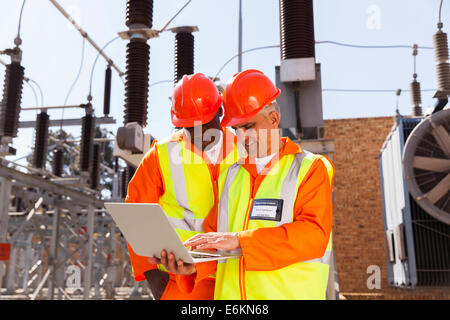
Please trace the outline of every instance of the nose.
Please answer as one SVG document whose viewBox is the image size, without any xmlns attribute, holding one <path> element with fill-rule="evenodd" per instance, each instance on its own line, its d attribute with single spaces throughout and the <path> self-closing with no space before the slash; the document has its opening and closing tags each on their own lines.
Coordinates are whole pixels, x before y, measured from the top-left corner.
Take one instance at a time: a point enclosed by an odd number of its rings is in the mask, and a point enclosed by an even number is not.
<svg viewBox="0 0 450 320">
<path fill-rule="evenodd" d="M 248 130 L 249 129 L 243 128 L 237 128 L 236 130 L 236 134 L 238 135 L 242 135 L 242 136 L 247 134 Z"/>
<path fill-rule="evenodd" d="M 248 136 L 246 134 L 246 129 L 242 128 L 239 128 L 235 130 L 237 138 L 239 139 L 237 140 L 244 141 L 246 139 L 248 139 Z"/>
</svg>

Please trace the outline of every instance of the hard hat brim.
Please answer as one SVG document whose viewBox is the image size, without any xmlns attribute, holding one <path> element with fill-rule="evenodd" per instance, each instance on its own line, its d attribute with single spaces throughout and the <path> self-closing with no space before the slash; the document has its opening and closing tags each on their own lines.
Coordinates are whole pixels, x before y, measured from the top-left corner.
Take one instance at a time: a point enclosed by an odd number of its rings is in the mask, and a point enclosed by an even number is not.
<svg viewBox="0 0 450 320">
<path fill-rule="evenodd" d="M 200 117 L 195 117 L 191 118 L 183 119 L 178 118 L 174 113 L 172 109 L 171 111 L 171 120 L 173 125 L 177 127 L 187 128 L 205 124 L 208 123 L 213 120 L 214 117 L 217 113 L 222 104 L 220 98 L 217 104 L 216 108 L 211 112 Z"/>
<path fill-rule="evenodd" d="M 227 118 L 226 113 L 221 122 L 221 127 L 233 126 L 242 124 L 246 122 L 257 114 L 266 106 L 270 103 L 274 101 L 281 93 L 281 89 L 277 89 L 277 90 L 276 94 L 268 99 L 267 102 L 263 103 L 262 106 L 257 109 L 256 109 L 250 113 L 244 115 L 232 117 L 228 117 Z"/>
</svg>

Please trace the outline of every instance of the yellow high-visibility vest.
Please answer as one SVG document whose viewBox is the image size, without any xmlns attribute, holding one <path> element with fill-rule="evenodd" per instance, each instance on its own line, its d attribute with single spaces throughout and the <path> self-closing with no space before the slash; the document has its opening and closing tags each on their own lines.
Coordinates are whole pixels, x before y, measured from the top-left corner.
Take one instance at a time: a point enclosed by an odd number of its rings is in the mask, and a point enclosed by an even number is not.
<svg viewBox="0 0 450 320">
<path fill-rule="evenodd" d="M 252 199 L 251 180 L 250 173 L 238 163 L 233 165 L 219 177 L 219 195 L 218 232 L 237 232 L 251 229 L 280 226 L 283 224 L 293 222 L 294 212 L 294 204 L 300 184 L 314 161 L 318 159 L 322 160 L 326 166 L 331 184 L 333 175 L 333 167 L 327 158 L 303 150 L 302 153 L 285 155 L 280 158 L 278 163 L 272 167 L 258 189 L 254 199 Z M 308 261 L 298 262 L 280 269 L 269 271 L 251 271 L 245 270 L 245 260 L 243 256 L 238 259 L 220 260 L 217 265 L 215 295 L 215 299 L 228 299 L 232 300 L 245 299 L 255 300 L 270 299 L 325 299 L 331 253 L 332 248 L 331 234 L 325 253 L 322 257 Z M 248 211 L 255 199 L 283 199 L 283 204 L 280 221 L 248 219 Z M 244 227 L 248 222 L 248 228 Z"/>
<path fill-rule="evenodd" d="M 214 205 L 217 191 L 217 184 L 210 169 L 202 156 L 194 152 L 187 146 L 185 140 L 173 141 L 167 139 L 155 144 L 157 149 L 162 178 L 164 185 L 164 194 L 160 197 L 158 202 L 167 215 L 171 223 L 183 242 L 195 234 L 204 232 L 203 225 L 204 220 L 210 212 Z M 239 156 L 236 145 L 233 141 L 233 150 L 226 155 L 219 164 L 219 173 L 225 170 L 239 159 Z M 223 139 L 225 140 L 227 134 L 232 134 L 223 132 Z M 166 271 L 162 265 L 158 265 L 160 269 Z"/>
</svg>

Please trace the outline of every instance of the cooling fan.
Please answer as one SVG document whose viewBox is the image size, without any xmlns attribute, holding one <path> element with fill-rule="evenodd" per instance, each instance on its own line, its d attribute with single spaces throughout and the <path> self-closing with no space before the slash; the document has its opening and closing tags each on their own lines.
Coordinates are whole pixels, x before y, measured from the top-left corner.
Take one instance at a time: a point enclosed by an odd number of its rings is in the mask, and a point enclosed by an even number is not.
<svg viewBox="0 0 450 320">
<path fill-rule="evenodd" d="M 406 141 L 403 153 L 403 168 L 407 187 L 412 196 L 415 200 L 425 211 L 436 219 L 442 222 L 450 225 L 450 109 L 444 109 L 424 118 L 413 130 Z"/>
</svg>

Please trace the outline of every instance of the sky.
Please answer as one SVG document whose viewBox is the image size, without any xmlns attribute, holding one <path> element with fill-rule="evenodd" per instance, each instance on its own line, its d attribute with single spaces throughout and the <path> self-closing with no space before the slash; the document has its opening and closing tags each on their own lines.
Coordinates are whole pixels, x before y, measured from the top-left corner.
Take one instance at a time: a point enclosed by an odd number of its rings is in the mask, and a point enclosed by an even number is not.
<svg viewBox="0 0 450 320">
<path fill-rule="evenodd" d="M 368 49 L 352 48 L 324 43 L 316 45 L 316 62 L 321 64 L 323 112 L 324 119 L 391 116 L 395 114 L 396 104 L 395 92 L 372 93 L 334 92 L 326 89 L 356 89 L 385 90 L 408 89 L 413 76 L 413 61 L 411 48 L 381 49 Z M 437 31 L 439 0 L 314 0 L 315 41 L 333 41 L 358 45 L 400 45 L 433 47 L 432 35 Z M 27 0 L 24 7 L 21 30 L 23 56 L 22 64 L 25 68 L 25 75 L 38 83 L 42 89 L 44 106 L 62 106 L 78 72 L 82 58 L 82 37 L 48 0 Z M 224 63 L 238 53 L 238 0 L 193 0 L 168 27 L 185 26 L 198 26 L 199 31 L 195 33 L 195 71 L 214 77 Z M 149 40 L 150 52 L 148 123 L 143 131 L 159 139 L 171 134 L 173 126 L 170 121 L 170 98 L 173 88 L 173 81 L 152 85 L 156 82 L 173 79 L 174 67 L 174 33 L 164 31 L 160 36 Z M 125 30 L 126 0 L 58 0 L 59 4 L 67 11 L 101 48 L 119 32 Z M 279 44 L 279 0 L 242 0 L 243 30 L 243 50 Z M 12 48 L 17 31 L 22 0 L 0 0 L 0 49 Z M 90 76 L 97 51 L 86 41 L 81 73 L 67 101 L 68 106 L 87 102 Z M 273 48 L 250 52 L 243 55 L 243 69 L 255 68 L 260 70 L 275 81 L 275 66 L 280 65 L 280 49 Z M 437 89 L 434 50 L 419 49 L 417 60 L 417 74 L 422 89 Z M 113 69 L 111 105 L 111 114 L 117 124 L 101 126 L 114 133 L 123 125 L 124 85 L 118 74 Z M 93 72 L 92 96 L 95 116 L 103 116 L 103 96 L 106 61 L 100 56 Z M 182 0 L 154 0 L 153 15 L 153 29 L 161 29 L 186 1 Z M 19 129 L 18 137 L 13 140 L 13 146 L 18 154 L 7 159 L 14 160 L 31 152 L 34 139 L 34 129 Z M 106 48 L 105 52 L 124 73 L 126 68 L 126 41 L 117 39 Z M 82 109 L 49 110 L 50 119 L 79 118 L 85 114 Z M 21 107 L 41 106 L 41 98 L 37 90 L 37 102 L 30 87 L 24 83 Z M 412 110 L 410 92 L 402 92 L 399 101 L 399 111 L 403 114 L 411 114 Z M 237 59 L 233 59 L 218 76 L 223 84 L 237 72 Z M 444 0 L 442 11 L 443 30 L 448 33 L 450 21 L 450 0 Z M 422 91 L 423 110 L 434 104 L 433 91 Z M 36 119 L 36 111 L 22 111 L 20 121 Z M 65 128 L 76 137 L 81 136 L 81 126 Z M 0 64 L 0 83 L 3 87 L 5 68 Z M 0 59 L 9 64 L 9 56 L 0 55 Z"/>
</svg>

